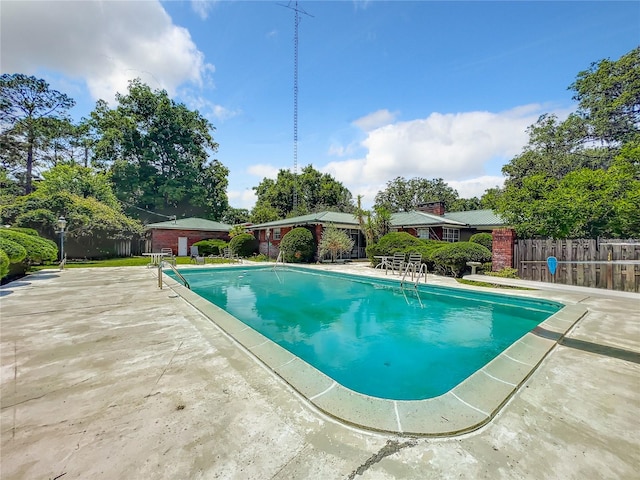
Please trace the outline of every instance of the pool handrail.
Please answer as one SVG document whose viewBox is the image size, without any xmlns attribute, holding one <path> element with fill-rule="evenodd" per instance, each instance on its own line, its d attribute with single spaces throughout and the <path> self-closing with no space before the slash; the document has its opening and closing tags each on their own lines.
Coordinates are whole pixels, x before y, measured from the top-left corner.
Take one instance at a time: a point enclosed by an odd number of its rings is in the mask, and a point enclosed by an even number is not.
<svg viewBox="0 0 640 480">
<path fill-rule="evenodd" d="M 174 265 L 162 259 L 158 264 L 158 287 L 162 290 L 162 283 L 163 265 L 169 266 L 174 272 L 183 282 L 185 286 L 189 289 L 191 289 L 189 283 L 177 269 Z"/>
<path fill-rule="evenodd" d="M 425 283 L 427 283 L 427 265 L 423 263 L 417 264 L 412 262 L 406 265 L 401 282 L 401 287 L 403 287 L 408 273 L 411 272 L 411 281 L 413 281 L 415 276 L 414 288 L 417 288 L 419 282 L 421 277 L 424 276 Z"/>
<path fill-rule="evenodd" d="M 275 270 L 277 265 L 278 265 L 278 260 L 284 267 L 284 258 L 282 252 L 283 251 L 280 251 L 273 266 L 273 270 Z"/>
</svg>

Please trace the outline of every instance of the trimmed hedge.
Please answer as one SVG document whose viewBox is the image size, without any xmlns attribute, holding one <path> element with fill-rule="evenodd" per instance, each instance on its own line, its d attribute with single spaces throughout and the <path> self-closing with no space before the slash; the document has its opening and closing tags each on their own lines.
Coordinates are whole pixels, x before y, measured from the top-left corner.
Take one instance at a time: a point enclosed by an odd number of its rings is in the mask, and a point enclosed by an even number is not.
<svg viewBox="0 0 640 480">
<path fill-rule="evenodd" d="M 455 277 L 459 277 L 468 269 L 471 269 L 465 264 L 470 261 L 479 262 L 483 263 L 491 260 L 491 252 L 485 247 L 477 243 L 465 242 L 454 242 L 442 247 L 438 249 L 431 254 L 431 260 L 434 264 L 436 270 L 440 273 L 446 275 L 451 274 Z"/>
<path fill-rule="evenodd" d="M 58 254 L 58 250 L 57 246 L 53 241 L 36 236 L 30 235 L 8 228 L 0 228 L 0 239 L 10 240 L 22 246 L 26 251 L 26 256 L 23 261 L 29 264 L 37 263 L 38 264 L 48 261 L 56 261 Z"/>
<path fill-rule="evenodd" d="M 0 278 L 3 278 L 7 276 L 9 272 L 9 262 L 10 264 L 9 258 L 6 252 L 2 249 L 0 249 Z"/>
<path fill-rule="evenodd" d="M 284 261 L 292 263 L 308 263 L 313 261 L 316 249 L 316 245 L 311 231 L 303 227 L 299 227 L 291 230 L 283 236 L 279 246 L 280 250 L 283 254 Z"/>
<path fill-rule="evenodd" d="M 227 247 L 228 243 L 223 240 L 219 239 L 207 239 L 194 243 L 193 245 L 198 247 L 198 253 L 203 256 L 216 255 L 220 255 L 223 249 Z"/>
<path fill-rule="evenodd" d="M 20 244 L 9 239 L 0 237 L 0 249 L 4 251 L 7 256 L 10 263 L 18 263 L 22 261 L 26 258 L 27 252 L 25 248 Z"/>
<path fill-rule="evenodd" d="M 241 257 L 249 257 L 258 251 L 259 242 L 252 234 L 244 233 L 234 236 L 229 243 L 229 247 L 233 252 Z"/>
<path fill-rule="evenodd" d="M 484 246 L 492 252 L 492 242 L 493 236 L 489 233 L 476 233 L 470 237 L 469 242 L 476 243 Z"/>
<path fill-rule="evenodd" d="M 40 236 L 38 232 L 35 229 L 23 227 L 14 227 L 12 226 L 10 230 L 15 231 L 29 235 L 36 236 L 36 237 Z"/>
</svg>

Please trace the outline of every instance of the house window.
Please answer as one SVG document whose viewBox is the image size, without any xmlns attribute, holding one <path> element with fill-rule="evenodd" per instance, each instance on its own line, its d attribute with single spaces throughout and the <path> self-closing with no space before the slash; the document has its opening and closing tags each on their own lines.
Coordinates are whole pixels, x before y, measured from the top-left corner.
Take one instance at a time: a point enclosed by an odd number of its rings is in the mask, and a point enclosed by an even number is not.
<svg viewBox="0 0 640 480">
<path fill-rule="evenodd" d="M 459 240 L 460 230 L 451 228 L 443 227 L 443 236 L 442 240 L 444 241 L 451 242 L 458 242 Z"/>
<path fill-rule="evenodd" d="M 417 230 L 417 234 L 418 238 L 423 239 L 429 239 L 429 229 L 427 228 L 418 228 Z"/>
<path fill-rule="evenodd" d="M 273 231 L 273 240 L 280 240 L 281 238 L 281 229 L 279 228 L 274 228 Z"/>
</svg>

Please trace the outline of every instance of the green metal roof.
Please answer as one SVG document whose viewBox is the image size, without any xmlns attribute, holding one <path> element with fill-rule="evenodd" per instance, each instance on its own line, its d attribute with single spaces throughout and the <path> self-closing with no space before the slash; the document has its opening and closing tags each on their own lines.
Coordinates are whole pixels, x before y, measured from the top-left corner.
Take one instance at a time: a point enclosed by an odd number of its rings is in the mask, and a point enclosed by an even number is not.
<svg viewBox="0 0 640 480">
<path fill-rule="evenodd" d="M 449 212 L 444 214 L 444 217 L 448 219 L 464 223 L 472 227 L 481 226 L 502 226 L 506 225 L 504 220 L 492 210 L 486 209 L 488 210 L 478 210 L 455 212 Z"/>
<path fill-rule="evenodd" d="M 476 211 L 450 212 L 440 216 L 419 211 L 398 212 L 391 215 L 391 226 L 396 227 L 420 227 L 449 226 L 453 227 L 500 226 L 505 224 L 503 220 L 491 210 L 477 210 Z M 257 230 L 262 229 L 284 227 L 299 225 L 324 224 L 332 224 L 350 226 L 354 228 L 359 228 L 358 220 L 353 214 L 327 211 L 315 213 L 248 226 L 248 228 Z"/>
<path fill-rule="evenodd" d="M 283 227 L 299 225 L 320 224 L 326 224 L 347 225 L 357 228 L 359 225 L 357 218 L 353 214 L 347 213 L 325 211 L 316 213 L 263 223 L 249 226 L 248 229 L 259 229 Z"/>
<path fill-rule="evenodd" d="M 187 230 L 212 231 L 222 231 L 227 232 L 233 227 L 230 225 L 205 219 L 193 217 L 154 223 L 146 225 L 145 229 L 164 229 Z"/>
<path fill-rule="evenodd" d="M 465 226 L 464 223 L 451 219 L 444 218 L 444 217 L 419 211 L 411 211 L 407 212 L 398 212 L 391 215 L 391 225 L 394 227 L 412 227 L 449 225 L 452 226 Z"/>
</svg>

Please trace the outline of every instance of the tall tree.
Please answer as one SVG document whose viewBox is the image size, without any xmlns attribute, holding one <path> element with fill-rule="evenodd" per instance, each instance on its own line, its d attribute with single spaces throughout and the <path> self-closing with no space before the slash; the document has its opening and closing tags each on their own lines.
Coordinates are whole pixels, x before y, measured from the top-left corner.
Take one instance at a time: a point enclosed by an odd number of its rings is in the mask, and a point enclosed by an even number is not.
<svg viewBox="0 0 640 480">
<path fill-rule="evenodd" d="M 259 212 L 261 217 L 272 216 L 273 211 L 277 212 L 277 218 L 283 218 L 293 215 L 299 215 L 326 210 L 349 212 L 353 211 L 352 193 L 329 174 L 324 174 L 314 169 L 312 164 L 304 167 L 297 177 L 290 170 L 282 169 L 278 172 L 276 180 L 265 178 L 254 190 L 258 196 L 252 217 L 253 222 Z M 293 205 L 294 190 L 297 192 L 298 202 L 298 208 L 294 212 Z"/>
<path fill-rule="evenodd" d="M 576 80 L 569 88 L 575 92 L 574 99 L 579 102 L 578 113 L 586 119 L 590 127 L 589 138 L 593 140 L 600 140 L 610 144 L 621 144 L 632 140 L 640 131 L 640 47 L 637 47 L 616 61 L 605 59 L 592 63 L 589 69 L 579 72 Z"/>
<path fill-rule="evenodd" d="M 97 165 L 110 168 L 117 197 L 130 207 L 129 212 L 136 217 L 143 217 L 140 210 L 149 210 L 167 215 L 190 216 L 204 216 L 218 221 L 227 209 L 228 201 L 226 193 L 228 169 L 216 159 L 209 159 L 209 155 L 216 152 L 218 147 L 211 134 L 213 126 L 196 111 L 190 111 L 185 105 L 174 102 L 164 90 L 153 90 L 137 78 L 129 83 L 128 94 L 116 94 L 118 105 L 113 110 L 103 101 L 99 101 L 91 115 L 92 125 L 98 136 L 94 149 L 95 161 Z"/>
<path fill-rule="evenodd" d="M 46 81 L 22 74 L 3 74 L 0 78 L 0 133 L 4 145 L 10 145 L 11 149 L 7 151 L 2 150 L 3 162 L 14 163 L 21 174 L 24 166 L 24 183 L 25 193 L 29 194 L 33 189 L 32 181 L 33 177 L 33 170 L 36 163 L 38 148 L 46 143 L 46 139 L 51 139 L 51 129 L 54 122 L 64 120 L 68 110 L 75 105 L 75 100 L 56 90 L 52 90 Z M 11 160 L 5 156 L 11 154 Z"/>
<path fill-rule="evenodd" d="M 543 115 L 529 130 L 530 140 L 523 152 L 502 169 L 507 177 L 504 190 L 489 200 L 496 202 L 500 214 L 523 236 L 538 235 L 556 237 L 637 236 L 640 232 L 639 208 L 640 200 L 640 147 L 640 47 L 616 61 L 603 60 L 593 64 L 590 69 L 579 73 L 576 82 L 569 87 L 577 92 L 574 98 L 579 101 L 578 111 L 561 123 L 553 115 Z"/>
<path fill-rule="evenodd" d="M 407 180 L 403 177 L 398 177 L 388 182 L 386 188 L 376 194 L 375 203 L 376 207 L 383 207 L 392 212 L 415 210 L 420 204 L 433 201 L 440 201 L 444 202 L 446 210 L 449 210 L 458 198 L 458 194 L 456 190 L 447 185 L 441 178 L 431 180 L 417 177 Z"/>
</svg>

